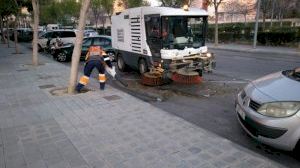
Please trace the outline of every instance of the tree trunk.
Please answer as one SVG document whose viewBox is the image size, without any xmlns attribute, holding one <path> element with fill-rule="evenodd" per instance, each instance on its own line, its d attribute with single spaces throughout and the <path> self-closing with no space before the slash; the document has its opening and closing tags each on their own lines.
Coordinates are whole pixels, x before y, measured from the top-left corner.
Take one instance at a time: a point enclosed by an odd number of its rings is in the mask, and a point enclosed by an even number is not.
<svg viewBox="0 0 300 168">
<path fill-rule="evenodd" d="M 18 40 L 17 31 L 17 27 L 19 16 L 19 12 L 17 12 L 14 24 L 14 38 L 15 48 L 16 54 L 19 54 Z"/>
<path fill-rule="evenodd" d="M 244 24 L 246 27 L 247 19 L 247 14 L 244 14 Z"/>
<path fill-rule="evenodd" d="M 10 47 L 9 36 L 9 29 L 8 22 L 8 18 L 6 18 L 6 37 L 8 48 Z"/>
<path fill-rule="evenodd" d="M 266 14 L 267 13 L 263 12 L 263 23 L 262 28 L 264 33 L 265 29 L 266 25 L 265 27 Z"/>
<path fill-rule="evenodd" d="M 279 15 L 280 23 L 280 27 L 284 26 L 283 25 L 283 14 L 281 14 Z"/>
<path fill-rule="evenodd" d="M 102 19 L 102 23 L 103 33 L 105 36 L 105 23 Z"/>
<path fill-rule="evenodd" d="M 272 4 L 271 17 L 270 27 L 274 26 L 273 25 L 273 20 L 274 14 L 275 2 L 277 1 L 273 0 Z"/>
<path fill-rule="evenodd" d="M 73 94 L 75 90 L 75 86 L 77 81 L 78 69 L 79 59 L 80 61 L 81 50 L 83 38 L 83 32 L 85 28 L 85 23 L 87 12 L 90 2 L 90 0 L 84 0 L 86 1 L 82 1 L 80 13 L 79 23 L 77 29 L 78 30 L 72 56 L 71 69 L 69 83 L 68 90 L 68 94 Z"/>
<path fill-rule="evenodd" d="M 39 4 L 38 0 L 32 0 L 33 11 L 34 15 L 34 27 L 33 42 L 33 46 L 32 63 L 35 67 L 36 66 L 38 65 L 38 33 L 39 17 Z"/>
<path fill-rule="evenodd" d="M 5 45 L 6 41 L 4 37 L 3 26 L 3 18 L 1 15 L 0 18 L 1 20 L 0 21 L 1 31 L 0 29 L 1 33 L 1 40 Z"/>
<path fill-rule="evenodd" d="M 217 46 L 218 46 L 218 9 L 219 8 L 215 7 L 215 38 L 214 45 Z"/>
<path fill-rule="evenodd" d="M 253 48 L 256 48 L 257 39 L 258 27 L 259 20 L 260 8 L 261 0 L 257 0 L 256 15 L 255 25 L 253 44 Z"/>
<path fill-rule="evenodd" d="M 19 54 L 18 42 L 17 31 L 17 24 L 19 20 L 20 10 L 19 12 L 19 7 L 17 1 L 18 0 L 15 0 L 15 2 L 17 9 L 16 16 L 14 24 L 14 38 L 15 48 L 16 54 Z"/>
</svg>

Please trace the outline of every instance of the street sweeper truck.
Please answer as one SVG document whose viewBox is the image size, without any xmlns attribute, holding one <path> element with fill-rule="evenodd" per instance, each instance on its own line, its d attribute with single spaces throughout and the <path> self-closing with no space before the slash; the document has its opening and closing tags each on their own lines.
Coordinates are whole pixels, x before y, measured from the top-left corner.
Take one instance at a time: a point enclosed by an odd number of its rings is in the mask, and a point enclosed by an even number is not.
<svg viewBox="0 0 300 168">
<path fill-rule="evenodd" d="M 129 67 L 138 70 L 142 76 L 142 83 L 148 85 L 160 85 L 170 80 L 177 82 L 189 84 L 200 83 L 203 71 L 211 72 L 215 65 L 214 57 L 212 53 L 208 52 L 207 46 L 205 46 L 205 42 L 207 29 L 207 21 L 208 13 L 204 10 L 197 8 L 189 8 L 186 6 L 183 8 L 159 7 L 142 7 L 127 9 L 112 16 L 112 25 L 111 29 L 112 39 L 112 47 L 116 49 L 116 59 L 118 70 L 123 71 Z"/>
</svg>

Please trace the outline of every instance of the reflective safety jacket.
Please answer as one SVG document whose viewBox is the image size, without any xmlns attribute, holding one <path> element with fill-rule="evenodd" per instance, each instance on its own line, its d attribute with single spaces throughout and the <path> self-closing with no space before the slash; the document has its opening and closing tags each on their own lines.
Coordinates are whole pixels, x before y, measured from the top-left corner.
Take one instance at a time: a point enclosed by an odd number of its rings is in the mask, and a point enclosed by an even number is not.
<svg viewBox="0 0 300 168">
<path fill-rule="evenodd" d="M 104 52 L 100 46 L 91 46 L 90 48 L 89 46 L 88 52 L 85 58 L 86 62 L 93 60 L 99 60 L 99 61 L 103 60 L 103 56 L 106 55 L 105 50 Z"/>
</svg>

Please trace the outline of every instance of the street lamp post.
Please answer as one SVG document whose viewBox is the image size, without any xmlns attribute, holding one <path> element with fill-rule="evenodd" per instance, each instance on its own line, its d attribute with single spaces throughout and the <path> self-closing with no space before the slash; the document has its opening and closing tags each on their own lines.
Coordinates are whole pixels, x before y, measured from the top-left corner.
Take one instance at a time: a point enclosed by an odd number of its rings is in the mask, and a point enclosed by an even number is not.
<svg viewBox="0 0 300 168">
<path fill-rule="evenodd" d="M 257 39 L 258 25 L 259 16 L 261 0 L 257 0 L 256 15 L 255 30 L 254 35 L 253 48 L 256 48 Z"/>
</svg>

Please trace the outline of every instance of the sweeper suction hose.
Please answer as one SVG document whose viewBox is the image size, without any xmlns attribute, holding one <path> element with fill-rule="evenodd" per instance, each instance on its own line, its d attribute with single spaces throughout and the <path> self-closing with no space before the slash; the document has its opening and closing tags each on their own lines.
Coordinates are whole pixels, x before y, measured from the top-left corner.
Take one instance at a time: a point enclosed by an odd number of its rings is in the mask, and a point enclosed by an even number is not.
<svg viewBox="0 0 300 168">
<path fill-rule="evenodd" d="M 124 82 L 118 74 L 116 74 L 115 77 L 116 80 L 125 87 L 128 87 L 128 84 Z"/>
</svg>

